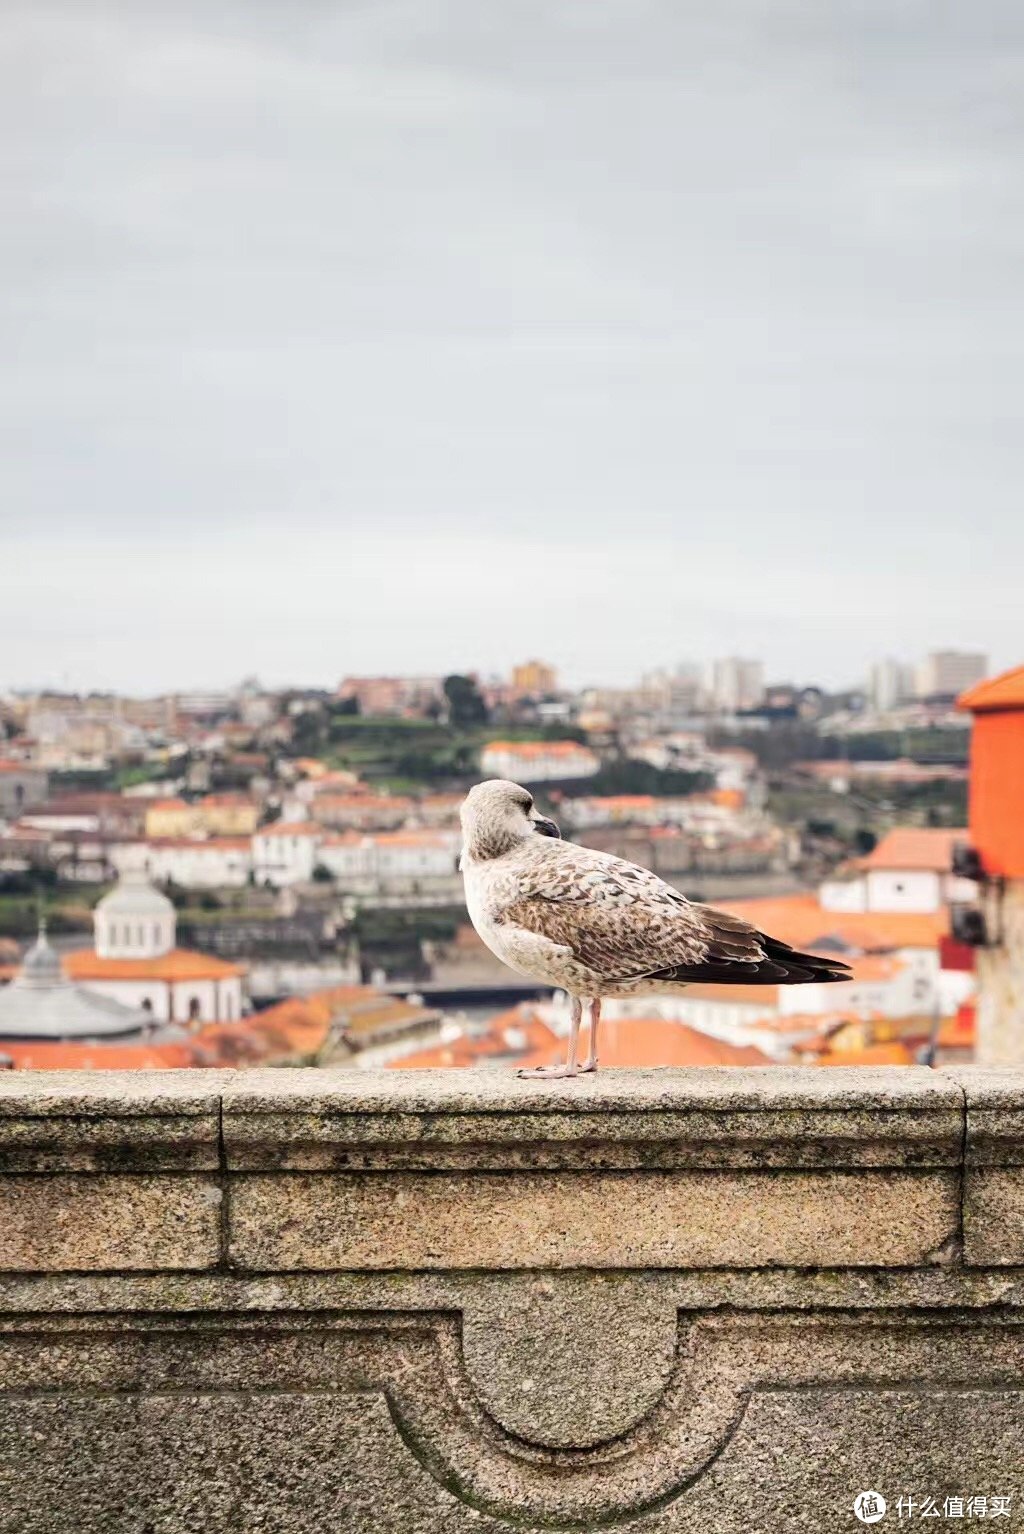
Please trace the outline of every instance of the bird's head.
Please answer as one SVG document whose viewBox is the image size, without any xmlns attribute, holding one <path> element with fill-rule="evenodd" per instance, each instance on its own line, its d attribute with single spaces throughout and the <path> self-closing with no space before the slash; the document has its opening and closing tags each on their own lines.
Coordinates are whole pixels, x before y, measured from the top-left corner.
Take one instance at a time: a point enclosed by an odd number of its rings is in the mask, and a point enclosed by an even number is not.
<svg viewBox="0 0 1024 1534">
<path fill-rule="evenodd" d="M 472 861 L 481 861 L 500 856 L 521 842 L 537 834 L 558 838 L 561 834 L 557 824 L 536 811 L 532 794 L 521 786 L 508 780 L 494 779 L 474 785 L 463 802 L 460 813 L 463 833 L 463 856 Z"/>
</svg>

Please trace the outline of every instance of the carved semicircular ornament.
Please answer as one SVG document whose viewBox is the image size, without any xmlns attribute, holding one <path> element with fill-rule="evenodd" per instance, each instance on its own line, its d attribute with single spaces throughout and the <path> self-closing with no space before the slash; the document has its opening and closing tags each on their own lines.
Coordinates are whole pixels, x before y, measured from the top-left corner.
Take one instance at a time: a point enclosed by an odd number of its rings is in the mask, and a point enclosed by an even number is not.
<svg viewBox="0 0 1024 1534">
<path fill-rule="evenodd" d="M 646 1416 L 626 1431 L 584 1448 L 554 1447 L 511 1433 L 482 1405 L 463 1357 L 459 1325 L 454 1317 L 436 1317 L 430 1346 L 402 1349 L 401 1363 L 381 1382 L 394 1425 L 407 1448 L 436 1481 L 472 1507 L 496 1516 L 567 1528 L 613 1524 L 666 1505 L 705 1474 L 732 1441 L 754 1393 L 815 1387 L 889 1390 L 939 1381 L 944 1389 L 1024 1385 L 1024 1325 L 966 1327 L 948 1320 L 896 1314 L 744 1314 L 712 1312 L 680 1318 L 675 1364 L 663 1390 Z"/>
</svg>

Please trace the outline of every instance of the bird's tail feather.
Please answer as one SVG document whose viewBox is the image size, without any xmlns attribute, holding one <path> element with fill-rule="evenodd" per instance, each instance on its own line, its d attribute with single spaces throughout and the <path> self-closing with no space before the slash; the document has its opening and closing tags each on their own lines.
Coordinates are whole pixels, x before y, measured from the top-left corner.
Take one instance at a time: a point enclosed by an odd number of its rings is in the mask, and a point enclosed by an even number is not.
<svg viewBox="0 0 1024 1534">
<path fill-rule="evenodd" d="M 734 958 L 728 946 L 718 943 L 704 960 L 694 964 L 675 966 L 649 974 L 645 978 L 685 984 L 700 983 L 742 985 L 747 986 L 814 983 L 834 983 L 852 980 L 852 974 L 848 966 L 840 960 L 801 952 L 782 942 L 747 928 L 765 957 L 755 960 L 742 957 L 738 950 Z"/>
<path fill-rule="evenodd" d="M 759 934 L 768 962 L 776 971 L 776 983 L 788 984 L 811 983 L 832 983 L 848 981 L 853 977 L 848 965 L 837 959 L 800 952 L 786 944 L 763 934 Z"/>
</svg>

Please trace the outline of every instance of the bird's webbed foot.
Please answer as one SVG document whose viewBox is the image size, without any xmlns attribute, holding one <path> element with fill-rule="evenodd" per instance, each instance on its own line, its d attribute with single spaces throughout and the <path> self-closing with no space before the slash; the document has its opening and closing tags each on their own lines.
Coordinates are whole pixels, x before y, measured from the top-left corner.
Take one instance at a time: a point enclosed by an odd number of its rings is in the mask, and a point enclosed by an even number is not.
<svg viewBox="0 0 1024 1534">
<path fill-rule="evenodd" d="M 566 1079 L 574 1077 L 579 1074 L 584 1067 L 565 1064 L 567 1065 L 543 1066 L 519 1069 L 516 1075 L 521 1079 Z"/>
</svg>

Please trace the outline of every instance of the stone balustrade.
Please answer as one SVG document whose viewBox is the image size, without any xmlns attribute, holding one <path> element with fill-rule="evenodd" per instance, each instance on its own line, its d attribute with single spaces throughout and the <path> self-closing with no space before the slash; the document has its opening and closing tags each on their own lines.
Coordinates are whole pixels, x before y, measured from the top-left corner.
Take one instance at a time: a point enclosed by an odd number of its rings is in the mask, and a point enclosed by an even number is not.
<svg viewBox="0 0 1024 1534">
<path fill-rule="evenodd" d="M 296 1071 L 38 1074 L 0 1076 L 0 1534 L 308 1534 L 620 1528 L 638 1533 L 855 1529 L 854 1498 L 865 1490 L 913 1503 L 903 1522 L 957 1497 L 1024 1525 L 1024 1072 L 789 1069 L 619 1072 L 541 1085 L 501 1072 Z"/>
</svg>

